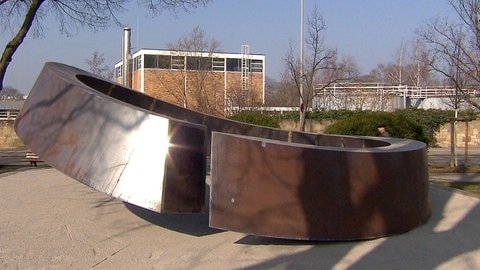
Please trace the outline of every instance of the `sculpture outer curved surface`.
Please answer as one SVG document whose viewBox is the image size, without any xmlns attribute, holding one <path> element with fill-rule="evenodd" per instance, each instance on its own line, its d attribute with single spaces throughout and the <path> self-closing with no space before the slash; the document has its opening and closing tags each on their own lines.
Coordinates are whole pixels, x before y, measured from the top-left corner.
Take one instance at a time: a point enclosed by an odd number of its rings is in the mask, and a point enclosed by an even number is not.
<svg viewBox="0 0 480 270">
<path fill-rule="evenodd" d="M 378 148 L 364 148 L 318 147 L 310 145 L 286 143 L 282 142 L 214 132 L 212 143 L 212 175 L 210 213 L 210 223 L 213 227 L 259 235 L 293 239 L 338 240 L 368 239 L 407 231 L 427 221 L 430 215 L 427 174 L 426 153 L 420 142 L 390 139 L 391 145 Z M 241 155 L 232 155 L 232 153 L 244 153 Z"/>
<path fill-rule="evenodd" d="M 428 179 L 425 144 L 416 141 L 381 138 L 322 135 L 288 131 L 255 126 L 206 115 L 167 103 L 111 82 L 106 81 L 80 69 L 57 63 L 47 63 L 40 74 L 15 124 L 16 132 L 25 144 L 46 162 L 73 178 L 100 191 L 136 205 L 158 212 L 198 212 L 204 210 L 206 156 L 212 154 L 212 178 L 210 210 L 210 225 L 214 227 L 267 236 L 311 240 L 339 240 L 372 238 L 406 231 L 427 221 L 430 214 L 428 198 Z"/>
</svg>

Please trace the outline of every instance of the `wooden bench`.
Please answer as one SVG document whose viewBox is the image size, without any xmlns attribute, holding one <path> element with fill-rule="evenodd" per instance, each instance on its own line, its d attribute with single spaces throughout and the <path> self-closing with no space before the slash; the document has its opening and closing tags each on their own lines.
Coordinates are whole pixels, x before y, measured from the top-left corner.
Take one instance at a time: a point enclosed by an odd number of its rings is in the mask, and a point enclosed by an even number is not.
<svg viewBox="0 0 480 270">
<path fill-rule="evenodd" d="M 27 150 L 25 156 L 26 160 L 30 162 L 30 166 L 34 166 L 37 167 L 37 162 L 40 161 L 39 157 L 33 152 L 29 150 Z"/>
</svg>

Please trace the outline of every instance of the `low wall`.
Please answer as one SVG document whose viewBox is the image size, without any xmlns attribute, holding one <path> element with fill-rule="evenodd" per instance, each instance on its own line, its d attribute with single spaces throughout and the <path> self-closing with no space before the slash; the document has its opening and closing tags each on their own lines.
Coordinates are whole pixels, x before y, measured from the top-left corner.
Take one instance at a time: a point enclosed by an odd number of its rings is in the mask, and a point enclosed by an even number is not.
<svg viewBox="0 0 480 270">
<path fill-rule="evenodd" d="M 480 120 L 476 120 L 469 122 L 468 139 L 469 146 L 480 146 Z M 441 126 L 438 132 L 435 133 L 435 137 L 437 141 L 438 146 L 443 147 L 450 147 L 450 124 L 448 123 Z M 316 133 L 323 133 L 327 126 L 333 123 L 333 121 L 325 120 L 322 121 L 306 119 L 306 131 Z M 465 146 L 466 130 L 464 122 L 457 122 L 457 146 L 461 147 Z M 298 130 L 299 126 L 299 122 L 294 120 L 280 120 L 280 128 L 287 130 Z"/>
<path fill-rule="evenodd" d="M 305 126 L 305 131 L 315 133 L 324 133 L 325 128 L 329 125 L 333 123 L 333 121 L 327 120 L 316 120 L 306 119 Z M 299 130 L 299 121 L 287 119 L 285 119 L 280 121 L 280 128 L 284 130 Z"/>
<path fill-rule="evenodd" d="M 21 147 L 24 146 L 23 142 L 19 139 L 15 132 L 13 127 L 14 121 L 12 120 L 1 120 L 0 123 L 0 148 L 4 149 L 15 148 Z"/>
<path fill-rule="evenodd" d="M 475 120 L 468 123 L 468 146 L 480 146 L 480 120 Z M 439 131 L 434 134 L 437 140 L 437 144 L 442 147 L 446 147 L 450 146 L 451 137 L 450 132 L 451 134 L 451 127 L 450 122 L 446 124 L 442 125 Z M 466 134 L 466 126 L 465 122 L 457 122 L 457 146 L 461 147 L 465 146 L 465 141 L 467 137 Z"/>
</svg>

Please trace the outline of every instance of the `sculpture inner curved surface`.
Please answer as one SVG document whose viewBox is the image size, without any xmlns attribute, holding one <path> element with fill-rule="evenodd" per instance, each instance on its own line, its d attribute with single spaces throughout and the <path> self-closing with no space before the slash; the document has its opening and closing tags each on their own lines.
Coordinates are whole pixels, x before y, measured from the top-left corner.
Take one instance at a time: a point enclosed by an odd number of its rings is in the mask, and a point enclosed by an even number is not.
<svg viewBox="0 0 480 270">
<path fill-rule="evenodd" d="M 386 138 L 323 135 L 267 128 L 241 123 L 196 112 L 159 100 L 100 78 L 77 68 L 57 63 L 47 63 L 40 74 L 15 124 L 17 134 L 29 148 L 50 165 L 88 186 L 133 204 L 158 212 L 199 212 L 205 210 L 204 203 L 207 156 L 211 154 L 212 168 L 210 199 L 210 226 L 265 236 L 299 239 L 322 240 L 343 240 L 373 238 L 406 231 L 427 221 L 431 212 L 428 197 L 428 177 L 425 144 L 416 141 Z"/>
</svg>

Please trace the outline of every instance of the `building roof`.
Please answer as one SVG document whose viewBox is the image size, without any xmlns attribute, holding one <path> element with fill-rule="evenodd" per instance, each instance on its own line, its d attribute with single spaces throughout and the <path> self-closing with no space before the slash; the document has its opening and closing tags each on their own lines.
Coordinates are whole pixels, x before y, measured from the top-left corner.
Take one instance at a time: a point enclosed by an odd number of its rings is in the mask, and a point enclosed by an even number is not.
<svg viewBox="0 0 480 270">
<path fill-rule="evenodd" d="M 196 54 L 192 56 L 216 57 L 238 58 L 242 58 L 243 54 L 242 53 L 212 52 L 207 52 L 203 51 L 193 52 L 175 50 L 165 49 L 157 49 L 141 48 L 132 53 L 132 58 L 139 55 L 144 54 L 172 55 L 189 56 L 189 54 Z M 265 54 L 255 54 L 249 53 L 248 56 L 252 59 L 265 59 Z M 115 63 L 115 67 L 119 65 L 124 61 L 122 60 Z"/>
<path fill-rule="evenodd" d="M 169 49 L 149 48 L 142 48 L 137 50 L 132 54 L 132 55 L 144 50 L 147 51 L 153 51 L 172 52 L 188 52 L 186 51 Z M 239 52 L 228 52 L 218 51 L 214 52 L 204 51 L 198 51 L 194 53 L 198 53 L 212 54 L 227 55 L 241 55 L 241 53 Z M 261 56 L 265 56 L 265 54 L 250 53 L 249 55 Z"/>
</svg>

